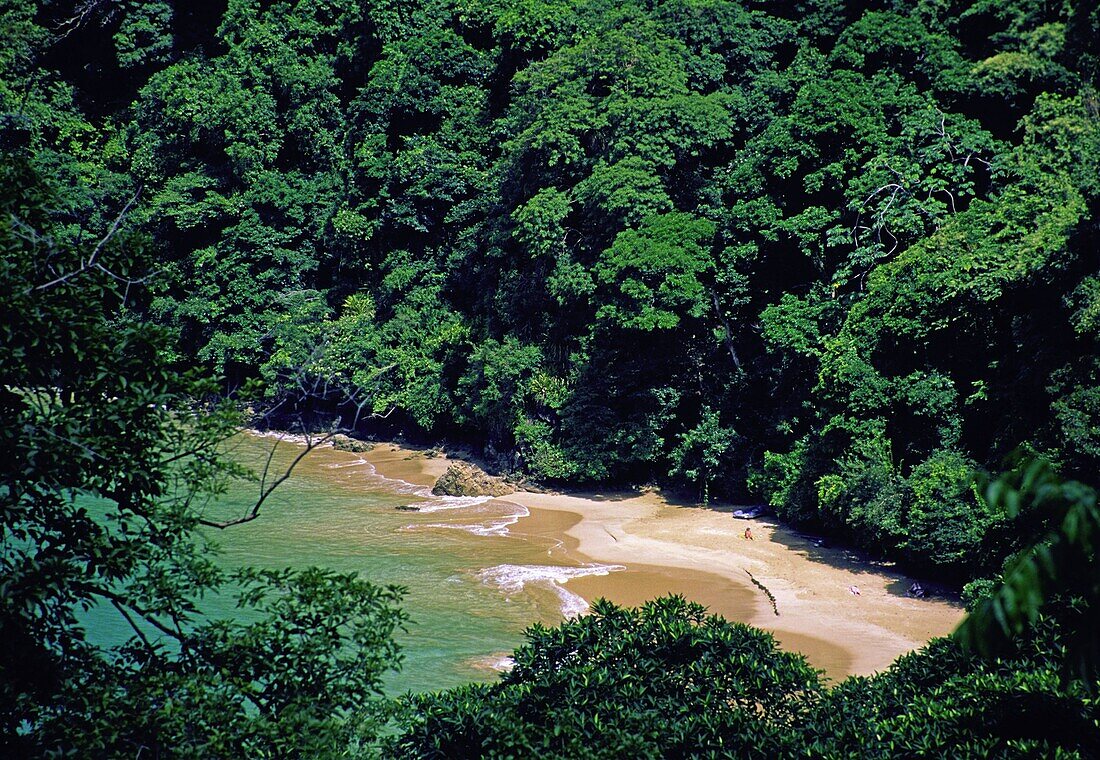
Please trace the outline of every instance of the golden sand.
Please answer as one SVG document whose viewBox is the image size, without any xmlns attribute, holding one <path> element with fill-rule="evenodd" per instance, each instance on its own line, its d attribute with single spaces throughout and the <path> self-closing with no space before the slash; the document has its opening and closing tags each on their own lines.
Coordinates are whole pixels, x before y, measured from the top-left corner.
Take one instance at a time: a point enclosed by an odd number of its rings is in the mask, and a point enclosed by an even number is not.
<svg viewBox="0 0 1100 760">
<path fill-rule="evenodd" d="M 744 520 L 732 516 L 733 509 L 672 504 L 658 493 L 595 493 L 553 494 L 518 492 L 501 500 L 525 507 L 530 513 L 511 528 L 511 535 L 540 537 L 559 547 L 551 551 L 553 562 L 564 565 L 599 563 L 625 565 L 625 571 L 570 580 L 567 588 L 590 601 L 602 597 L 631 606 L 668 593 L 680 593 L 731 620 L 748 623 L 773 632 L 786 648 L 798 651 L 833 678 L 881 671 L 900 655 L 923 645 L 930 638 L 950 633 L 963 617 L 962 607 L 948 598 L 912 599 L 904 595 L 913 580 L 886 567 L 865 561 L 844 550 L 820 546 L 811 538 L 765 520 Z M 430 486 L 450 463 L 446 457 L 432 457 L 387 443 L 364 455 L 383 476 Z M 763 592 L 750 581 L 749 573 L 774 595 L 778 616 Z M 745 527 L 751 527 L 754 540 L 744 538 Z"/>
</svg>

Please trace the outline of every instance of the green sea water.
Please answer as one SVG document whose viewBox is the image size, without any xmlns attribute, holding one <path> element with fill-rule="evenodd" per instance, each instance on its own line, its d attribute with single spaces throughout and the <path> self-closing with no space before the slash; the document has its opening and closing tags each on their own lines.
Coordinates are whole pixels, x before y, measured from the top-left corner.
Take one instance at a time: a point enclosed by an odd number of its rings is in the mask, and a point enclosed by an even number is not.
<svg viewBox="0 0 1100 760">
<path fill-rule="evenodd" d="M 559 540 L 575 516 L 543 510 L 528 521 L 526 508 L 503 499 L 459 499 L 433 496 L 427 488 L 384 477 L 361 455 L 321 446 L 312 450 L 264 503 L 258 519 L 225 530 L 207 529 L 206 536 L 220 546 L 218 561 L 227 569 L 245 566 L 272 568 L 319 566 L 355 574 L 376 584 L 405 587 L 402 606 L 411 619 L 397 638 L 403 649 L 403 666 L 385 679 L 390 694 L 439 690 L 475 681 L 492 681 L 508 666 L 510 653 L 524 641 L 524 629 L 536 622 L 553 625 L 588 608 L 585 598 L 606 597 L 619 604 L 636 605 L 665 594 L 678 592 L 733 620 L 751 620 L 758 601 L 755 589 L 725 577 L 673 567 L 595 564 Z M 845 635 L 842 629 L 774 630 L 785 647 L 805 653 L 813 664 L 839 679 L 853 672 L 853 652 L 839 640 Z M 260 473 L 268 466 L 268 478 L 280 476 L 304 448 L 298 441 L 241 433 L 230 442 L 228 456 Z M 816 562 L 860 573 L 869 567 L 838 550 L 831 555 L 808 538 L 778 527 L 771 538 L 805 553 L 808 572 Z M 88 611 L 83 620 L 92 642 L 119 644 L 132 634 L 125 620 L 109 605 Z M 227 495 L 205 507 L 209 518 L 223 520 L 244 515 L 256 501 L 260 485 L 242 481 L 233 483 Z M 247 612 L 235 609 L 232 593 L 201 600 L 204 614 L 248 622 Z M 954 609 L 928 610 L 928 629 L 945 632 L 958 621 Z M 388 473 L 400 468 L 403 451 L 380 449 Z M 897 589 L 907 589 L 912 580 L 892 573 Z M 900 652 L 895 636 L 884 645 L 891 657 Z"/>
<path fill-rule="evenodd" d="M 469 682 L 495 680 L 511 651 L 523 641 L 523 630 L 535 621 L 554 623 L 585 608 L 584 601 L 561 585 L 570 577 L 608 572 L 602 566 L 577 566 L 563 557 L 557 541 L 525 535 L 514 527 L 524 508 L 501 501 L 433 497 L 425 488 L 381 477 L 360 455 L 324 448 L 314 449 L 264 504 L 259 519 L 221 531 L 207 531 L 220 547 L 219 563 L 228 568 L 247 565 L 270 568 L 321 566 L 344 572 L 353 572 L 377 584 L 396 584 L 408 589 L 402 606 L 412 619 L 399 637 L 405 658 L 400 671 L 387 676 L 388 692 L 437 690 Z M 277 446 L 269 471 L 278 475 L 302 449 L 294 441 L 240 434 L 232 443 L 230 456 L 260 472 L 273 446 Z M 257 499 L 258 483 L 234 482 L 227 496 L 207 507 L 208 515 L 220 518 L 243 514 Z M 89 633 L 99 641 L 116 641 L 128 636 L 128 628 L 107 608 L 89 615 Z M 241 616 L 228 598 L 204 600 L 203 611 L 213 616 Z M 418 512 L 397 509 L 416 506 Z"/>
</svg>

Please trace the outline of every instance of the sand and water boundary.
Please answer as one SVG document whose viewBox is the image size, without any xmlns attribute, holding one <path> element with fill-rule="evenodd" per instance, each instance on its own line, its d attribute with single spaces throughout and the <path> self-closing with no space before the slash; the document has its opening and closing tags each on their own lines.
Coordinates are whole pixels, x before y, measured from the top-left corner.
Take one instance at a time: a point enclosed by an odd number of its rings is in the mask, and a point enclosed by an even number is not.
<svg viewBox="0 0 1100 760">
<path fill-rule="evenodd" d="M 706 605 L 713 613 L 772 631 L 784 647 L 801 653 L 835 680 L 850 674 L 870 674 L 884 669 L 900 655 L 923 645 L 929 638 L 949 634 L 964 616 L 960 605 L 947 594 L 916 600 L 905 595 L 913 580 L 885 565 L 872 563 L 848 550 L 823 545 L 819 540 L 765 519 L 744 520 L 733 515 L 734 508 L 673 503 L 657 492 L 537 493 L 522 491 L 497 499 L 497 504 L 518 506 L 517 517 L 507 528 L 509 535 L 537 537 L 555 545 L 547 564 L 565 567 L 610 566 L 615 572 L 573 575 L 563 580 L 571 593 L 589 601 L 602 597 L 631 606 L 665 593 L 680 593 Z M 384 478 L 430 487 L 453 460 L 392 444 L 378 444 L 362 455 Z M 751 527 L 753 539 L 745 538 L 745 528 Z"/>
</svg>

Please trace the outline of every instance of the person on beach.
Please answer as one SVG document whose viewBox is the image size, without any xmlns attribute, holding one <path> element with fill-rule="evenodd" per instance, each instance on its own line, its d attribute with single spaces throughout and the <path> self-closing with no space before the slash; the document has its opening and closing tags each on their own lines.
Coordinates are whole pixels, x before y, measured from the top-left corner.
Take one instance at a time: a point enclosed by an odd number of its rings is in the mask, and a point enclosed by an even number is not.
<svg viewBox="0 0 1100 760">
<path fill-rule="evenodd" d="M 744 538 L 748 540 L 754 540 L 754 538 L 751 531 L 751 527 L 746 527 L 744 534 Z"/>
</svg>

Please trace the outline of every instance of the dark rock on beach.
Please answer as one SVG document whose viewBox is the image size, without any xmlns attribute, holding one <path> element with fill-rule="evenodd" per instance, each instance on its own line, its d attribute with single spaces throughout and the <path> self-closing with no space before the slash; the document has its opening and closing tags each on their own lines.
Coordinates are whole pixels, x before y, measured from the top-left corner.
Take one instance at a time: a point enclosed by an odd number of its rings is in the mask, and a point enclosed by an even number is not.
<svg viewBox="0 0 1100 760">
<path fill-rule="evenodd" d="M 371 451 L 374 447 L 374 444 L 357 440 L 343 434 L 338 434 L 332 437 L 331 442 L 334 449 L 356 453 L 363 453 Z"/>
<path fill-rule="evenodd" d="M 436 495 L 459 496 L 502 496 L 515 492 L 516 488 L 502 479 L 489 475 L 474 465 L 464 462 L 456 462 L 448 467 L 432 489 L 432 493 Z"/>
</svg>

